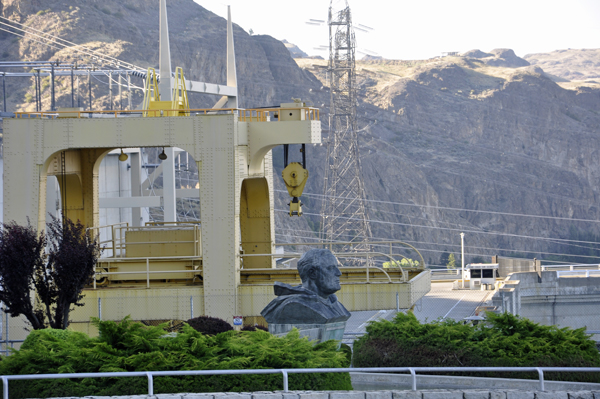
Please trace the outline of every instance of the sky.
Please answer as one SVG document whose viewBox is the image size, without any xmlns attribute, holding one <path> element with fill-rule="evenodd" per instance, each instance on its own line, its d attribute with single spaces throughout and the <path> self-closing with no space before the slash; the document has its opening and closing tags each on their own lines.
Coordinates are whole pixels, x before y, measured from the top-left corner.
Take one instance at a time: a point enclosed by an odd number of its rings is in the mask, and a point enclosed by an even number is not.
<svg viewBox="0 0 600 399">
<path fill-rule="evenodd" d="M 519 56 L 563 49 L 600 48 L 600 0 L 348 0 L 352 13 L 353 25 L 361 24 L 374 29 L 368 32 L 356 31 L 357 59 L 363 56 L 360 52 L 378 55 L 388 59 L 425 59 L 438 56 L 445 52 L 464 52 L 474 49 L 489 51 L 496 48 L 511 48 Z M 328 45 L 329 37 L 327 25 L 315 26 L 305 23 L 311 19 L 327 21 L 330 1 L 326 0 L 304 0 L 300 2 L 256 0 L 194 0 L 198 4 L 220 16 L 226 17 L 227 5 L 231 6 L 232 20 L 246 31 L 253 30 L 254 34 L 268 34 L 280 40 L 286 39 L 310 55 L 320 55 L 328 59 L 328 51 L 320 51 L 314 48 Z M 346 0 L 333 0 L 334 7 L 341 8 Z"/>
</svg>

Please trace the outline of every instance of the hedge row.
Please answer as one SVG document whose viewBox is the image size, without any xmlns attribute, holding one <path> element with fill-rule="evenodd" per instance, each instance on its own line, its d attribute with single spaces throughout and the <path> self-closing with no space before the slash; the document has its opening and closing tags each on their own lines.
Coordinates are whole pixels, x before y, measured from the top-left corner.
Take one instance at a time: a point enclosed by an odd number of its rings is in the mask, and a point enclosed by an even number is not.
<svg viewBox="0 0 600 399">
<path fill-rule="evenodd" d="M 167 334 L 165 325 L 154 327 L 146 327 L 127 318 L 119 323 L 94 320 L 100 332 L 99 338 L 91 338 L 82 333 L 52 329 L 32 331 L 20 349 L 0 361 L 0 375 L 58 373 L 183 370 L 255 369 L 345 367 L 349 364 L 346 355 L 337 349 L 337 342 L 331 341 L 314 345 L 305 338 L 300 338 L 298 331 L 294 330 L 285 337 L 279 338 L 264 331 L 224 332 L 214 336 L 204 335 L 186 324 L 180 332 Z M 143 394 L 147 393 L 147 378 L 102 378 L 92 379 L 10 381 L 10 398 L 77 396 L 107 396 Z M 154 381 L 154 393 L 199 392 L 228 392 L 281 390 L 283 386 L 282 375 L 266 375 L 156 377 Z M 326 374 L 296 374 L 289 377 L 290 389 L 346 390 L 352 389 L 348 373 Z"/>
<path fill-rule="evenodd" d="M 354 367 L 600 367 L 600 355 L 594 341 L 585 333 L 585 329 L 558 328 L 554 326 L 543 326 L 526 319 L 506 313 L 502 314 L 488 313 L 486 322 L 475 326 L 451 320 L 444 320 L 421 324 L 413 314 L 410 312 L 397 314 L 393 321 L 381 321 L 370 324 L 367 328 L 368 333 L 354 343 Z M 546 373 L 546 379 L 588 382 L 600 382 L 600 373 Z M 506 378 L 538 378 L 537 374 L 509 373 L 478 373 L 473 375 Z"/>
</svg>

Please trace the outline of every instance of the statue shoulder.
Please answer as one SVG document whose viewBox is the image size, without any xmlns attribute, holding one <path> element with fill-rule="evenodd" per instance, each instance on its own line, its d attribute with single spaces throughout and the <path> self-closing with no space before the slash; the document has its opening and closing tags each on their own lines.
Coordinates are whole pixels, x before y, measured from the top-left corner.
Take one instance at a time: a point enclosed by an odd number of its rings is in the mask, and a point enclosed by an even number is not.
<svg viewBox="0 0 600 399">
<path fill-rule="evenodd" d="M 347 320 L 350 316 L 349 312 L 338 301 L 332 307 L 315 295 L 286 295 L 274 299 L 261 313 L 268 323 L 283 324 L 320 324 L 335 321 L 342 321 Z"/>
</svg>

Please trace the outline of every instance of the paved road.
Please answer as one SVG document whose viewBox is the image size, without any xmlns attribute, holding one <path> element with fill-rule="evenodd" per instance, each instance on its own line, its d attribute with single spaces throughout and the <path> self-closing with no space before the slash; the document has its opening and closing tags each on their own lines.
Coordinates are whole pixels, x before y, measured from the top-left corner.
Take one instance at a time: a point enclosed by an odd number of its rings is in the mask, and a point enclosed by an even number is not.
<svg viewBox="0 0 600 399">
<path fill-rule="evenodd" d="M 452 282 L 432 282 L 431 291 L 417 302 L 414 312 L 418 319 L 423 322 L 449 318 L 456 320 L 461 320 L 474 314 L 476 307 L 484 304 L 490 301 L 494 291 L 458 290 L 452 290 Z M 352 315 L 347 324 L 346 332 L 364 332 L 369 321 L 384 319 L 391 320 L 397 312 L 394 310 L 382 310 L 378 311 L 362 311 L 352 312 Z"/>
<path fill-rule="evenodd" d="M 494 291 L 462 290 L 452 290 L 452 282 L 444 282 L 442 283 L 432 283 L 430 292 L 417 302 L 414 312 L 417 317 L 420 321 L 429 321 L 448 318 L 456 320 L 461 320 L 474 314 L 476 307 L 482 305 L 487 301 L 491 300 Z"/>
</svg>

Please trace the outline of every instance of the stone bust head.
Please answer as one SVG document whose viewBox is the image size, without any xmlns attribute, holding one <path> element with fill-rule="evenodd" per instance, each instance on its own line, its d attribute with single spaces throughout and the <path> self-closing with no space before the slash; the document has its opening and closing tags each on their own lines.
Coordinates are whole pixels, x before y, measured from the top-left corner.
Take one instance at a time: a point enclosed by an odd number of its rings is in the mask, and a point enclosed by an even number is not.
<svg viewBox="0 0 600 399">
<path fill-rule="evenodd" d="M 298 262 L 297 266 L 300 277 L 302 281 L 302 287 L 317 294 L 323 298 L 327 298 L 336 292 L 341 289 L 339 279 L 341 273 L 338 267 L 339 262 L 330 250 L 326 249 L 311 249 L 304 254 Z"/>
</svg>

